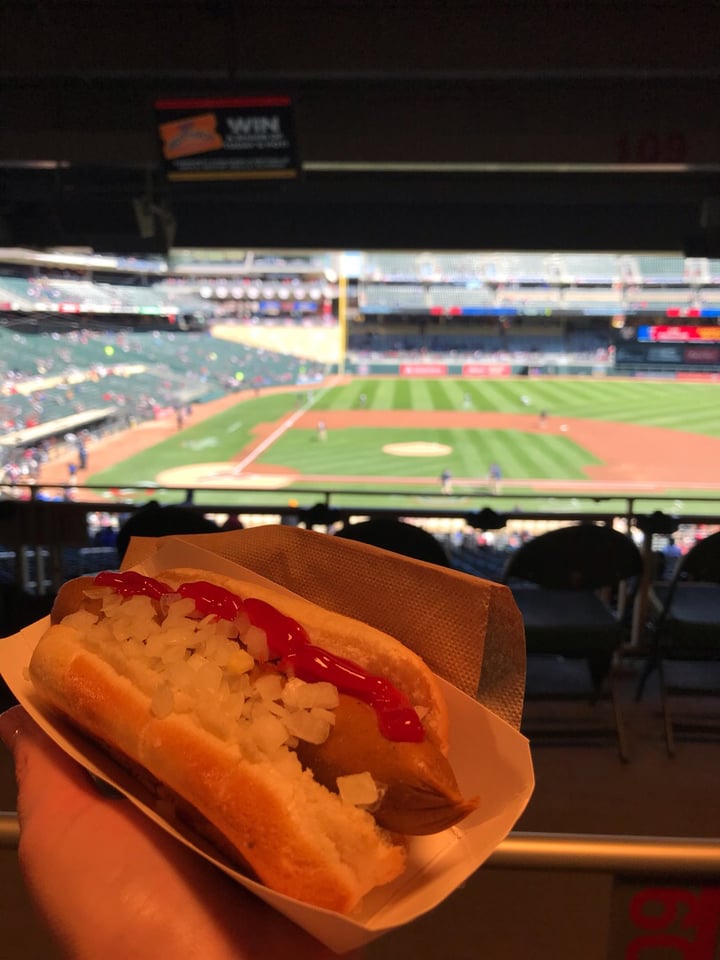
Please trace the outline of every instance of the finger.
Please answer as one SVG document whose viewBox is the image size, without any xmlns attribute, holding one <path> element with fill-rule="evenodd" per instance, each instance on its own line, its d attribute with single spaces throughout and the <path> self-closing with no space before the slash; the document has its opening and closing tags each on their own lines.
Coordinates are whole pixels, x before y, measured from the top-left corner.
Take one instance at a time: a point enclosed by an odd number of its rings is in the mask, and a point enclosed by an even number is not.
<svg viewBox="0 0 720 960">
<path fill-rule="evenodd" d="M 42 812 L 47 805 L 47 798 L 52 797 L 68 814 L 73 815 L 94 801 L 94 792 L 84 770 L 54 744 L 22 707 L 16 706 L 0 715 L 0 738 L 12 752 L 18 786 L 18 813 L 22 822 L 37 812 Z"/>
<path fill-rule="evenodd" d="M 19 706 L 0 716 L 0 738 L 14 752 L 21 826 L 20 860 L 30 893 L 48 925 L 71 956 L 79 958 L 173 955 L 178 958 L 199 957 L 247 960 L 291 952 L 295 960 L 324 960 L 334 954 L 167 834 L 126 801 L 107 800 L 98 794 L 81 768 L 57 747 Z M 91 909 L 95 921 L 89 926 L 82 918 Z"/>
</svg>

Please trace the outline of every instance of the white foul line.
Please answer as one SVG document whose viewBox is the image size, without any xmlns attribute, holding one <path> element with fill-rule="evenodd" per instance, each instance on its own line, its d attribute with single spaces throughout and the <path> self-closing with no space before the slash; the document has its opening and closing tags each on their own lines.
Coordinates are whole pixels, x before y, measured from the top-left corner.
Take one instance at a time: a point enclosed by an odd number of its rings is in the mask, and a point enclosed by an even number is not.
<svg viewBox="0 0 720 960">
<path fill-rule="evenodd" d="M 281 436 L 288 430 L 312 407 L 314 403 L 325 391 L 323 390 L 313 395 L 312 399 L 294 412 L 285 420 L 241 461 L 233 467 L 232 474 L 235 475 L 242 473 L 244 469 L 248 466 Z"/>
</svg>

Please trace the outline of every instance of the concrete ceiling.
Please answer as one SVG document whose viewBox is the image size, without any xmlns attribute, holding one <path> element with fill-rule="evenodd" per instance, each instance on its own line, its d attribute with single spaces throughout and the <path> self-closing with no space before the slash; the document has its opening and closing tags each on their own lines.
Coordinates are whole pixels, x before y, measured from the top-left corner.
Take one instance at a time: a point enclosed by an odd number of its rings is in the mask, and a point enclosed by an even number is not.
<svg viewBox="0 0 720 960">
<path fill-rule="evenodd" d="M 163 249 L 169 238 L 160 220 L 152 237 L 141 237 L 132 199 L 147 194 L 172 216 L 171 240 L 183 245 L 429 248 L 682 249 L 702 253 L 717 241 L 707 202 L 720 194 L 719 64 L 720 6 L 714 3 L 589 0 L 585 2 L 392 0 L 355 2 L 188 0 L 6 0 L 0 3 L 0 243 L 89 244 L 105 250 Z M 295 182 L 167 185 L 161 168 L 153 105 L 156 96 L 280 93 L 292 97 L 302 177 Z"/>
</svg>

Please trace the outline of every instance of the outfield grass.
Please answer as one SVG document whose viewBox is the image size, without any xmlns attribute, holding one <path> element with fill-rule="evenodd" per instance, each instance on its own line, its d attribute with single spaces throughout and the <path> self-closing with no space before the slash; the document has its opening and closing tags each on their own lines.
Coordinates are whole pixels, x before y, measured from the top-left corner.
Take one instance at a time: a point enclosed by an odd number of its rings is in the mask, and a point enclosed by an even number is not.
<svg viewBox="0 0 720 960">
<path fill-rule="evenodd" d="M 418 478 L 412 485 L 412 501 L 437 491 L 440 472 L 447 467 L 456 478 L 485 478 L 490 462 L 502 463 L 504 478 L 574 480 L 587 478 L 583 468 L 599 462 L 568 436 L 539 431 L 443 429 L 426 428 L 421 412 L 432 410 L 472 410 L 507 413 L 547 412 L 550 417 L 591 419 L 656 426 L 713 436 L 720 436 L 720 418 L 716 414 L 720 388 L 717 384 L 663 381 L 506 379 L 496 380 L 406 380 L 386 379 L 354 380 L 347 385 L 313 391 L 312 411 L 359 409 L 363 393 L 367 410 L 417 410 L 418 428 L 395 428 L 331 430 L 323 443 L 312 430 L 294 429 L 283 434 L 253 462 L 266 465 L 282 465 L 310 478 L 292 483 L 295 490 L 327 488 L 311 476 L 326 475 L 361 479 L 332 482 L 340 497 L 350 489 L 387 493 L 389 507 L 407 501 L 408 485 L 391 478 Z M 230 460 L 254 439 L 254 427 L 279 421 L 296 411 L 300 392 L 256 397 L 164 441 L 152 448 L 88 479 L 90 483 L 118 487 L 154 482 L 160 471 L 187 464 Z M 418 440 L 450 446 L 451 454 L 433 457 L 398 457 L 383 453 L 385 444 Z M 474 499 L 485 491 L 457 483 L 455 496 Z M 287 493 L 267 491 L 262 499 L 269 504 L 287 503 Z M 228 494 L 202 491 L 202 503 L 227 502 Z M 519 485 L 497 507 L 505 509 L 526 491 Z M 232 496 L 240 503 L 257 502 L 258 494 L 239 491 Z M 673 491 L 679 503 L 689 491 Z M 538 498 L 539 510 L 552 498 Z M 318 499 L 308 492 L 309 503 Z"/>
<path fill-rule="evenodd" d="M 720 401 L 720 384 L 667 381 L 623 380 L 609 378 L 585 379 L 539 379 L 508 378 L 496 380 L 447 380 L 397 379 L 355 380 L 346 385 L 330 388 L 319 397 L 314 409 L 355 409 L 359 407 L 361 394 L 365 393 L 368 409 L 463 410 L 466 393 L 474 410 L 507 413 L 524 413 L 545 410 L 551 416 L 563 418 L 584 418 L 649 425 L 715 436 L 720 435 L 720 417 L 717 412 Z"/>
</svg>

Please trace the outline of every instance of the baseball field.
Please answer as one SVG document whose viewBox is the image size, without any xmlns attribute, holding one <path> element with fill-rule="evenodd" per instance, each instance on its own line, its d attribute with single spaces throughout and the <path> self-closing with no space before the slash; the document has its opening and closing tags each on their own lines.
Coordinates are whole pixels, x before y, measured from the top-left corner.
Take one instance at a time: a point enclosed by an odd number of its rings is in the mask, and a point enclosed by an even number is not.
<svg viewBox="0 0 720 960">
<path fill-rule="evenodd" d="M 490 466 L 497 467 L 501 479 L 493 494 L 499 509 L 530 496 L 535 509 L 559 497 L 571 496 L 578 502 L 610 495 L 670 499 L 679 510 L 685 498 L 720 498 L 720 385 L 714 383 L 605 378 L 406 379 L 338 377 L 322 385 L 225 397 L 220 409 L 197 407 L 183 429 L 151 424 L 119 436 L 94 453 L 86 481 L 116 490 L 142 484 L 159 490 L 196 489 L 196 502 L 207 503 L 287 503 L 290 496 L 302 504 L 318 502 L 318 491 L 331 490 L 337 504 L 357 504 L 360 498 L 379 506 L 413 506 L 439 494 L 443 471 L 451 475 L 445 497 L 465 501 L 488 497 Z"/>
</svg>

